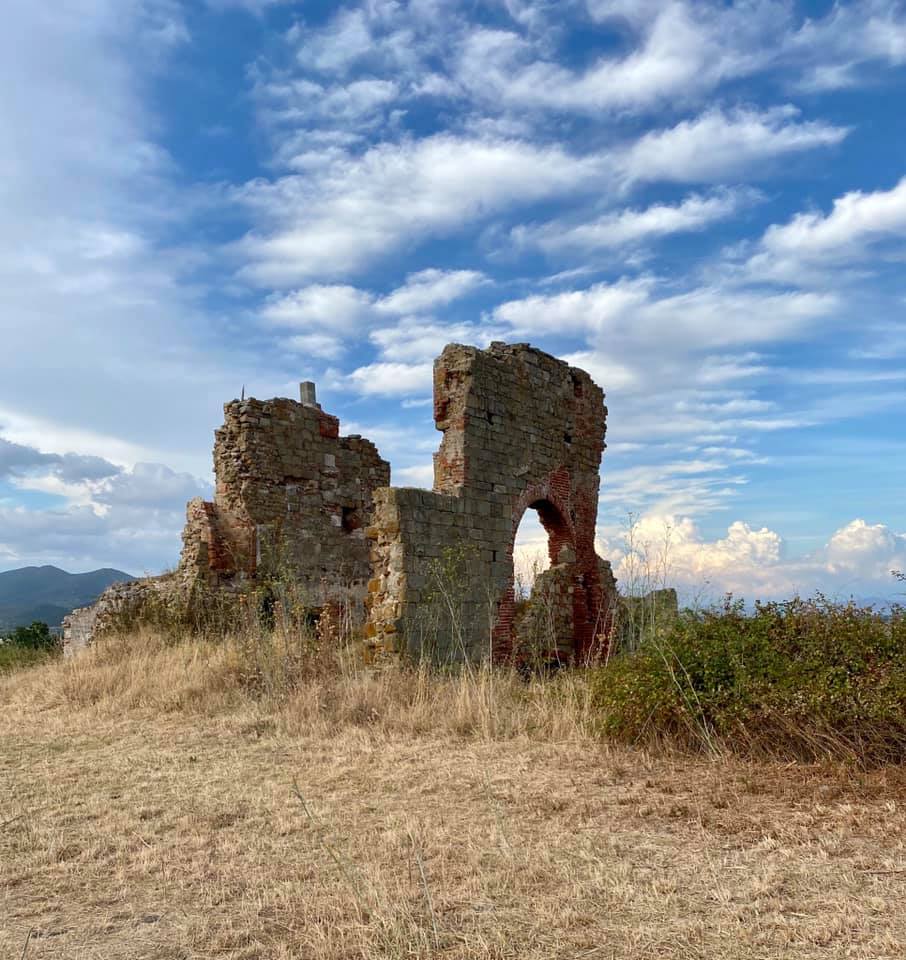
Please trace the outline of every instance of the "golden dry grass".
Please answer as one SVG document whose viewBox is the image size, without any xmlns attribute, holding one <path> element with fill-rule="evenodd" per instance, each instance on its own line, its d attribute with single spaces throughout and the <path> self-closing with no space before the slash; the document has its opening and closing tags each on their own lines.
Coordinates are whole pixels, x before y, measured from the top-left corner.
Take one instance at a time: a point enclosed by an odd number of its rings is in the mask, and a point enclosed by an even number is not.
<svg viewBox="0 0 906 960">
<path fill-rule="evenodd" d="M 75 960 L 359 958 L 898 958 L 906 955 L 906 772 L 893 767 L 864 774 L 838 767 L 792 766 L 652 756 L 600 744 L 590 736 L 581 675 L 545 685 L 487 673 L 445 678 L 400 670 L 327 672 L 284 697 L 245 693 L 247 662 L 237 644 L 169 646 L 147 636 L 62 663 L 43 665 L 0 680 L 0 956 Z"/>
</svg>

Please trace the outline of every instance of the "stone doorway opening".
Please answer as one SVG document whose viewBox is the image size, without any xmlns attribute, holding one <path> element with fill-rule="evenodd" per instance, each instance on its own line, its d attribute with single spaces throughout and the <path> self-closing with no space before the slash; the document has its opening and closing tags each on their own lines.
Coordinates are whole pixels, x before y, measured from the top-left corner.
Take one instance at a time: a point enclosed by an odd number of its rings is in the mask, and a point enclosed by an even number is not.
<svg viewBox="0 0 906 960">
<path fill-rule="evenodd" d="M 510 621 L 510 644 L 515 659 L 525 666 L 546 669 L 555 668 L 575 661 L 580 653 L 577 643 L 577 614 L 582 617 L 588 605 L 583 579 L 576 562 L 575 538 L 568 513 L 551 499 L 541 497 L 530 500 L 515 521 L 512 552 L 513 582 L 502 598 L 500 608 L 500 624 Z"/>
</svg>

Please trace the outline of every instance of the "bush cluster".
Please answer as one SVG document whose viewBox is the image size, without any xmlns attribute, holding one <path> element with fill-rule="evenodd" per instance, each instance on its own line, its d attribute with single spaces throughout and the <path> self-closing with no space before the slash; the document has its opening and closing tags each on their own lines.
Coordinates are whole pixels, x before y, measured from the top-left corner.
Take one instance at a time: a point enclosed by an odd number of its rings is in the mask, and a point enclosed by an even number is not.
<svg viewBox="0 0 906 960">
<path fill-rule="evenodd" d="M 698 749 L 816 758 L 838 755 L 868 762 L 906 759 L 906 610 L 899 606 L 885 612 L 851 603 L 835 603 L 819 595 L 813 598 L 759 604 L 748 614 L 742 601 L 728 599 L 723 607 L 703 612 L 684 612 L 665 633 L 647 638 L 636 651 L 617 655 L 596 672 L 591 686 L 603 733 L 634 742 L 678 741 Z"/>
<path fill-rule="evenodd" d="M 39 662 L 59 653 L 61 649 L 60 639 L 52 633 L 45 622 L 35 621 L 30 626 L 18 626 L 0 647 L 0 672 L 6 671 Z"/>
</svg>

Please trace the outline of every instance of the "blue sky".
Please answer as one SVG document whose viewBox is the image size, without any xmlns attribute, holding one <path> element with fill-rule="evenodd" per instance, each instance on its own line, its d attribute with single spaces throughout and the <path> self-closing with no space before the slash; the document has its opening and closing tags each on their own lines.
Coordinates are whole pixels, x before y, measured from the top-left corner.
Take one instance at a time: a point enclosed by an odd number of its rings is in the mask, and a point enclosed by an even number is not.
<svg viewBox="0 0 906 960">
<path fill-rule="evenodd" d="M 430 485 L 431 454 L 438 442 L 429 407 L 431 361 L 446 342 L 528 341 L 588 369 L 607 392 L 610 413 L 599 522 L 600 550 L 630 576 L 624 532 L 630 513 L 651 556 L 669 532 L 670 578 L 693 589 L 771 597 L 820 588 L 834 595 L 892 597 L 891 567 L 906 567 L 902 481 L 906 464 L 906 282 L 906 122 L 906 3 L 669 2 L 646 0 L 304 3 L 257 0 L 11 0 L 0 52 L 0 569 L 49 561 L 75 571 L 111 565 L 139 574 L 175 563 L 185 500 L 210 491 L 210 449 L 223 402 L 239 395 L 295 395 L 299 379 L 315 379 L 321 401 L 351 431 L 371 436 L 392 464 L 394 484 Z"/>
</svg>

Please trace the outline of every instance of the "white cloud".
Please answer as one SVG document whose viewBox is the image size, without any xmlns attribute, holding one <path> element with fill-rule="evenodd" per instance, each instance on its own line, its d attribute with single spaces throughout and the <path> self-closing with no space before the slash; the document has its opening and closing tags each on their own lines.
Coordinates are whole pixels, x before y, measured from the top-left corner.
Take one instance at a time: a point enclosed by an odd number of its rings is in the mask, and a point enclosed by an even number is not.
<svg viewBox="0 0 906 960">
<path fill-rule="evenodd" d="M 711 109 L 692 120 L 685 120 L 670 129 L 648 132 L 620 155 L 619 162 L 625 176 L 631 181 L 709 182 L 746 173 L 760 178 L 774 171 L 767 162 L 789 155 L 838 144 L 848 135 L 849 129 L 819 121 L 798 122 L 798 111 L 790 105 L 767 110 L 743 109 L 728 112 L 718 108 Z"/>
<path fill-rule="evenodd" d="M 407 314 L 418 313 L 447 304 L 466 295 L 488 281 L 482 272 L 470 270 L 443 270 L 432 268 L 408 275 L 404 285 L 394 291 L 377 304 L 377 308 L 380 312 L 395 314 Z"/>
<path fill-rule="evenodd" d="M 536 46 L 514 32 L 483 29 L 472 31 L 461 48 L 456 78 L 475 97 L 484 101 L 499 101 L 511 107 L 595 112 L 602 110 L 645 109 L 703 95 L 727 79 L 747 75 L 765 66 L 773 56 L 765 38 L 774 28 L 764 4 L 747 5 L 745 9 L 707 4 L 671 3 L 648 5 L 646 15 L 631 18 L 637 41 L 627 54 L 599 58 L 585 70 L 573 70 L 540 55 Z"/>
<path fill-rule="evenodd" d="M 889 571 L 903 567 L 906 560 L 906 538 L 882 524 L 869 525 L 859 518 L 838 529 L 823 548 L 801 557 L 790 557 L 780 534 L 766 527 L 756 529 L 741 520 L 729 525 L 726 536 L 708 541 L 696 523 L 688 517 L 653 513 L 643 516 L 623 535 L 612 531 L 598 543 L 599 553 L 613 561 L 621 590 L 637 592 L 666 585 L 679 587 L 686 602 L 712 601 L 729 592 L 747 599 L 787 599 L 796 594 L 809 595 L 817 589 L 844 599 L 851 595 L 894 599 L 898 589 Z"/>
<path fill-rule="evenodd" d="M 336 72 L 343 71 L 358 59 L 373 50 L 374 42 L 367 11 L 360 9 L 347 9 L 339 12 L 323 30 L 310 31 L 300 26 L 295 27 L 294 39 L 299 36 L 303 37 L 297 51 L 297 59 L 305 66 L 310 65 L 321 72 Z"/>
<path fill-rule="evenodd" d="M 397 485 L 420 487 L 426 489 L 432 489 L 434 480 L 434 471 L 433 464 L 427 463 L 401 468 L 395 472 L 394 478 Z"/>
<path fill-rule="evenodd" d="M 420 363 L 410 364 L 394 362 L 378 362 L 357 368 L 347 378 L 350 385 L 358 392 L 366 396 L 392 396 L 430 393 L 432 387 L 433 363 Z"/>
<path fill-rule="evenodd" d="M 259 314 L 265 323 L 276 327 L 308 330 L 316 328 L 341 334 L 356 331 L 363 322 L 373 315 L 373 299 L 368 293 L 348 285 L 325 285 L 315 284 L 284 295 L 275 294 L 268 297 Z"/>
<path fill-rule="evenodd" d="M 815 20 L 809 19 L 785 40 L 785 55 L 800 65 L 802 73 L 797 85 L 802 89 L 812 92 L 824 92 L 856 86 L 872 80 L 871 66 L 877 64 L 895 67 L 906 63 L 906 12 L 902 3 L 890 0 L 860 0 L 854 3 L 835 3 L 826 17 Z"/>
<path fill-rule="evenodd" d="M 626 365 L 594 351 L 585 350 L 563 355 L 561 359 L 573 366 L 577 367 L 589 373 L 595 382 L 609 391 L 629 388 L 637 384 L 639 380 L 639 372 Z"/>
<path fill-rule="evenodd" d="M 535 245 L 546 251 L 579 250 L 589 251 L 631 245 L 677 233 L 702 231 L 714 223 L 732 216 L 757 196 L 753 191 L 724 189 L 709 195 L 691 194 L 677 204 L 655 204 L 641 210 L 630 208 L 608 213 L 591 221 L 573 225 L 562 221 L 554 221 L 542 225 L 520 226 L 513 229 L 511 236 L 517 245 Z"/>
<path fill-rule="evenodd" d="M 899 253 L 906 251 L 906 176 L 891 190 L 870 192 L 852 191 L 835 200 L 832 211 L 825 215 L 819 212 L 799 213 L 786 225 L 771 225 L 763 236 L 758 250 L 749 260 L 748 269 L 752 275 L 794 282 L 807 280 L 806 272 L 810 267 L 852 264 L 874 254 L 879 245 L 887 241 L 896 241 Z"/>
<path fill-rule="evenodd" d="M 61 422 L 19 413 L 9 408 L 0 408 L 0 428 L 7 441 L 39 450 L 41 455 L 63 456 L 78 450 L 80 455 L 102 458 L 120 466 L 127 465 L 152 457 L 161 452 L 117 437 L 80 426 L 70 426 Z"/>
<path fill-rule="evenodd" d="M 237 253 L 248 259 L 241 274 L 258 284 L 284 286 L 312 276 L 347 276 L 400 247 L 429 236 L 451 234 L 515 205 L 590 190 L 598 183 L 606 165 L 603 158 L 574 156 L 557 147 L 544 147 L 516 141 L 485 141 L 440 134 L 422 139 L 378 144 L 359 156 L 336 151 L 328 163 L 304 175 L 289 175 L 273 182 L 251 181 L 235 194 L 259 220 L 259 227 L 237 245 Z"/>
<path fill-rule="evenodd" d="M 197 208 L 198 196 L 177 186 L 176 164 L 156 140 L 163 127 L 145 96 L 174 49 L 188 41 L 183 5 L 167 0 L 87 0 L 73 3 L 7 5 L 0 40 L 0 126 L 16 135 L 0 138 L 0 328 L 0 420 L 9 439 L 52 451 L 93 454 L 125 464 L 152 458 L 175 464 L 207 464 L 207 455 L 194 453 L 210 434 L 210 407 L 203 395 L 222 396 L 226 391 L 220 355 L 199 342 L 207 321 L 199 307 L 199 290 L 188 281 L 200 259 L 198 250 L 170 248 L 173 236 Z"/>
<path fill-rule="evenodd" d="M 97 480 L 112 477 L 121 472 L 121 467 L 101 457 L 81 454 L 67 453 L 63 454 L 43 453 L 34 447 L 16 443 L 0 437 L 0 480 L 9 477 L 18 478 L 36 473 L 49 473 L 63 482 L 70 483 Z"/>
<path fill-rule="evenodd" d="M 625 354 L 628 346 L 646 352 L 640 355 L 647 363 L 652 352 L 680 344 L 685 351 L 772 342 L 801 334 L 832 313 L 838 304 L 834 295 L 799 292 L 765 294 L 752 291 L 704 287 L 683 293 L 657 296 L 657 284 L 650 278 L 595 284 L 589 288 L 549 295 L 536 295 L 502 304 L 494 310 L 495 319 L 510 325 L 514 336 L 544 332 L 552 327 L 563 333 L 570 332 L 587 335 L 594 343 L 596 338 L 606 338 L 607 349 Z"/>
<path fill-rule="evenodd" d="M 444 306 L 489 281 L 478 271 L 427 269 L 408 276 L 404 284 L 382 297 L 350 285 L 334 284 L 313 284 L 286 294 L 271 294 L 257 314 L 265 327 L 301 331 L 281 340 L 288 350 L 334 360 L 344 352 L 349 340 L 390 316 Z M 388 358 L 396 360 L 431 357 L 452 337 L 470 338 L 478 330 L 471 324 L 446 325 L 417 317 L 405 316 L 395 326 L 372 331 L 371 338 Z"/>
<path fill-rule="evenodd" d="M 906 534 L 897 534 L 883 524 L 869 524 L 861 519 L 857 519 L 836 531 L 825 548 L 824 553 L 829 572 L 857 575 L 861 578 L 886 578 L 893 568 L 906 569 Z"/>
<path fill-rule="evenodd" d="M 74 454 L 44 455 L 26 447 L 0 446 L 17 487 L 62 497 L 65 502 L 60 508 L 29 510 L 0 504 L 0 556 L 6 566 L 51 562 L 71 570 L 120 565 L 135 573 L 151 568 L 155 572 L 176 561 L 187 501 L 196 496 L 211 496 L 210 485 L 187 473 L 177 472 L 161 464 L 139 463 L 126 470 L 96 458 Z"/>
<path fill-rule="evenodd" d="M 433 360 L 449 342 L 458 342 L 477 345 L 484 348 L 492 341 L 503 337 L 502 328 L 470 323 L 443 323 L 417 317 L 404 317 L 394 326 L 373 330 L 369 338 L 380 350 L 383 358 L 396 361 L 412 362 Z"/>
</svg>

